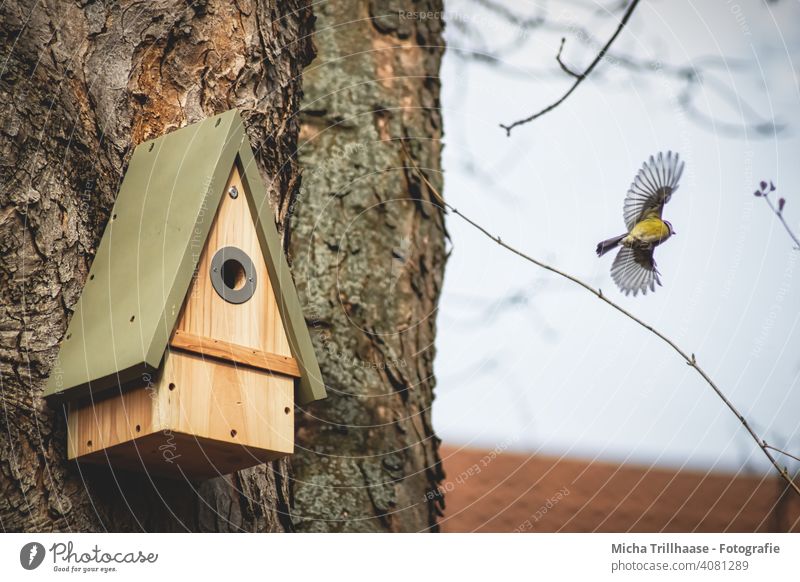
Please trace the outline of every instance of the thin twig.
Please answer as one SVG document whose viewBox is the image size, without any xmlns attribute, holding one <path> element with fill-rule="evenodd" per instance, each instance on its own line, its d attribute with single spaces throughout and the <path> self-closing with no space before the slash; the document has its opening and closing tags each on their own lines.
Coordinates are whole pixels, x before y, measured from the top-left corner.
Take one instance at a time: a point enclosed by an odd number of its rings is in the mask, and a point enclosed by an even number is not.
<svg viewBox="0 0 800 582">
<path fill-rule="evenodd" d="M 623 16 L 617 29 L 583 73 L 578 75 L 568 70 L 569 74 L 577 78 L 571 87 L 557 100 L 538 112 L 524 119 L 518 120 L 508 125 L 500 124 L 500 126 L 506 130 L 507 136 L 510 136 L 512 129 L 517 126 L 528 123 L 556 108 L 567 99 L 590 74 L 598 64 L 604 57 L 613 43 L 622 31 L 640 0 L 632 0 Z M 560 50 L 558 59 L 560 64 Z"/>
<path fill-rule="evenodd" d="M 768 444 L 764 441 L 764 447 L 770 449 L 795 460 L 800 462 L 800 457 L 794 455 L 786 451 Z"/>
<path fill-rule="evenodd" d="M 605 296 L 600 288 L 596 289 L 575 276 L 560 270 L 531 256 L 503 241 L 500 236 L 495 235 L 445 201 L 439 191 L 435 188 L 416 164 L 406 148 L 404 141 L 400 139 L 400 144 L 410 165 L 424 182 L 437 200 L 444 208 L 448 209 L 492 241 L 514 254 L 535 265 L 570 281 L 583 288 L 656 336 L 671 347 L 684 361 L 698 373 L 737 418 L 768 459 L 788 485 L 800 497 L 800 487 L 795 483 L 785 467 L 781 466 L 770 452 L 771 447 L 757 434 L 744 416 L 725 395 L 712 379 L 698 364 L 694 353 L 688 354 L 664 334 Z"/>
<path fill-rule="evenodd" d="M 777 217 L 782 224 L 789 235 L 795 243 L 795 250 L 800 250 L 800 241 L 795 233 L 791 229 L 785 219 L 782 211 L 775 207 L 768 196 L 764 195 L 763 197 L 766 201 L 770 208 Z"/>
<path fill-rule="evenodd" d="M 562 37 L 560 46 L 558 52 L 556 56 L 556 60 L 560 66 L 563 71 L 569 75 L 577 79 L 581 79 L 586 76 L 586 73 L 582 74 L 577 73 L 571 70 L 563 61 L 561 57 L 563 49 L 565 44 L 566 38 Z"/>
</svg>

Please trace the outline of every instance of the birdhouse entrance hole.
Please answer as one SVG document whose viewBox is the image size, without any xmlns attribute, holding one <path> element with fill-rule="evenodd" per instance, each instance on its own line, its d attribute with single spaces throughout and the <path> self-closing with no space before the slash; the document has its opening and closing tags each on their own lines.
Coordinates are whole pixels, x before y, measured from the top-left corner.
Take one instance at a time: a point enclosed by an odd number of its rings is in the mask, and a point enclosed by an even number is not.
<svg viewBox="0 0 800 582">
<path fill-rule="evenodd" d="M 232 290 L 240 290 L 244 285 L 246 280 L 244 267 L 239 262 L 234 259 L 229 259 L 223 263 L 222 270 L 222 277 L 223 281 L 228 288 Z"/>
<path fill-rule="evenodd" d="M 217 250 L 212 259 L 209 274 L 212 286 L 218 295 L 228 303 L 241 304 L 249 300 L 255 294 L 258 276 L 253 261 L 246 252 L 236 246 L 227 246 Z M 231 200 L 231 204 L 237 203 Z"/>
</svg>

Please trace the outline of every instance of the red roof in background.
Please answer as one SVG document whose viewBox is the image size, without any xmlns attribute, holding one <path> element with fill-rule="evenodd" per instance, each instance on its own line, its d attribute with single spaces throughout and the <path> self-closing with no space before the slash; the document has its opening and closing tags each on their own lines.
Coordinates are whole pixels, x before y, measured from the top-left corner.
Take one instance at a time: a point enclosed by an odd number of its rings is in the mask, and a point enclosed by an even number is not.
<svg viewBox="0 0 800 582">
<path fill-rule="evenodd" d="M 440 523 L 444 532 L 507 532 L 520 531 L 543 532 L 663 532 L 753 532 L 800 531 L 800 502 L 789 493 L 782 497 L 780 481 L 772 477 L 668 469 L 522 454 L 508 451 L 493 453 L 485 450 L 443 446 L 441 452 L 446 477 L 442 486 L 445 496 L 445 514 Z"/>
</svg>

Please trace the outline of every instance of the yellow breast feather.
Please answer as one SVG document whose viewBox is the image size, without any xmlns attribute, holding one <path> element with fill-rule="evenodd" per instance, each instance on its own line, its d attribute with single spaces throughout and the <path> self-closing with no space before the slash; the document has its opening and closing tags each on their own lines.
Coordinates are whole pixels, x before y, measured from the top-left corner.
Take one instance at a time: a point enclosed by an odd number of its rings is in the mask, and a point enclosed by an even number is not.
<svg viewBox="0 0 800 582">
<path fill-rule="evenodd" d="M 656 245 L 667 239 L 670 235 L 670 231 L 667 225 L 660 218 L 654 217 L 649 217 L 637 223 L 623 242 L 623 244 L 640 243 Z"/>
</svg>

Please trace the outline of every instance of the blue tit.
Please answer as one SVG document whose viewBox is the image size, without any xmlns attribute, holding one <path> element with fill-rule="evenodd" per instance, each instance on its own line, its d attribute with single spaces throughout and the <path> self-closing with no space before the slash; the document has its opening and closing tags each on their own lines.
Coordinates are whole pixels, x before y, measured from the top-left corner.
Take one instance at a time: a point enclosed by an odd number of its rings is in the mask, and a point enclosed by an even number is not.
<svg viewBox="0 0 800 582">
<path fill-rule="evenodd" d="M 640 290 L 645 295 L 648 289 L 655 292 L 655 284 L 661 285 L 660 277 L 653 257 L 655 248 L 676 233 L 671 224 L 662 219 L 663 208 L 677 189 L 684 166 L 677 154 L 670 151 L 665 154 L 661 153 L 645 162 L 635 177 L 624 201 L 623 214 L 627 232 L 599 243 L 596 249 L 598 256 L 602 256 L 614 248 L 621 246 L 611 267 L 612 279 L 625 295 L 632 293 L 635 297 Z"/>
</svg>

